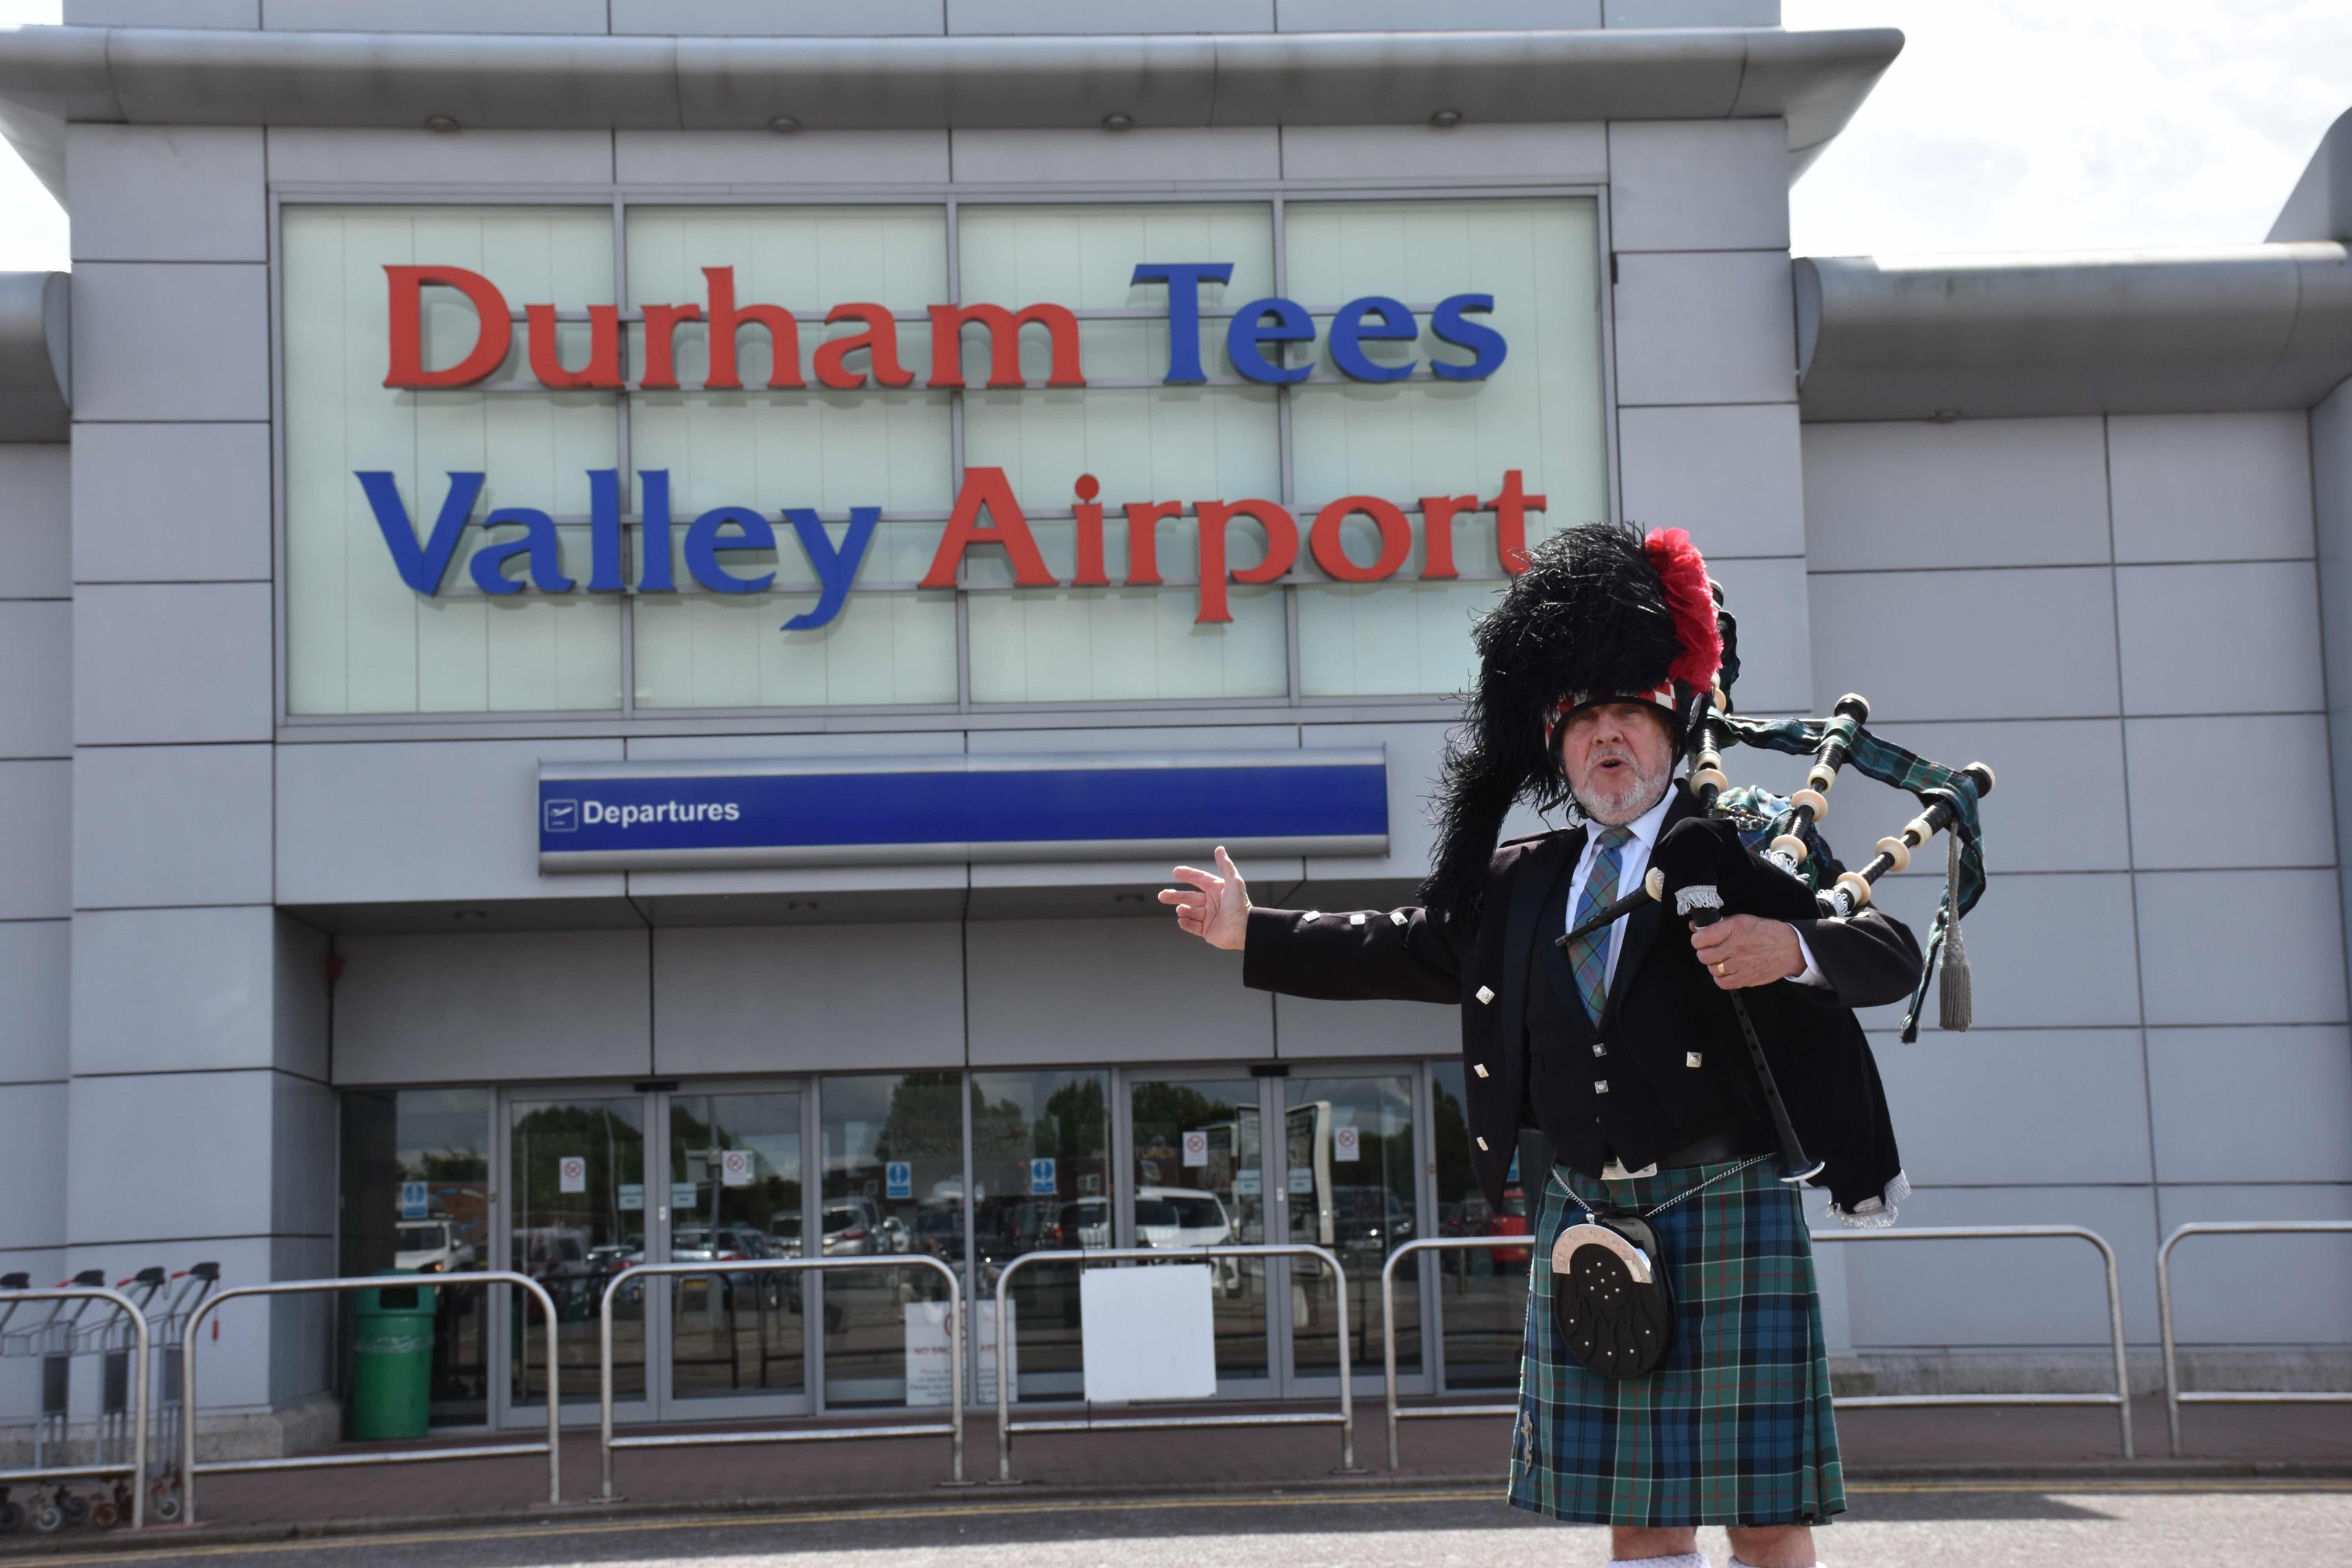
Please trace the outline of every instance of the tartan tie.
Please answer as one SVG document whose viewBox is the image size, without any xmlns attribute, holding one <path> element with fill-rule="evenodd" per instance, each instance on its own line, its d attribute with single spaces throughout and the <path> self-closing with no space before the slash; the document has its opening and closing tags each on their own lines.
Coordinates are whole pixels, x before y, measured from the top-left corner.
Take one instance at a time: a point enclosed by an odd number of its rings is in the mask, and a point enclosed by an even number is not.
<svg viewBox="0 0 2352 1568">
<path fill-rule="evenodd" d="M 1571 927 L 1579 926 L 1616 899 L 1622 866 L 1622 851 L 1634 836 L 1627 826 L 1611 826 L 1601 830 L 1597 858 L 1577 903 Z M 1608 960 L 1613 928 L 1611 924 L 1575 941 L 1569 947 L 1569 955 L 1581 1001 L 1589 1016 L 1597 1025 L 1605 1005 Z"/>
</svg>

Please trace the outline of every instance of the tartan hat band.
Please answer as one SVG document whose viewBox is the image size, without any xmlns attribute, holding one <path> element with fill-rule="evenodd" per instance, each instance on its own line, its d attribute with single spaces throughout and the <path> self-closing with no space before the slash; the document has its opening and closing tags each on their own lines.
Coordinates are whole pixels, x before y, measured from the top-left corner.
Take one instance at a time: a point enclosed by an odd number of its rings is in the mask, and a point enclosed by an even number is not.
<svg viewBox="0 0 2352 1568">
<path fill-rule="evenodd" d="M 1547 732 L 1556 730 L 1565 717 L 1580 709 L 1605 702 L 1621 701 L 1646 704 L 1662 710 L 1671 715 L 1678 713 L 1679 708 L 1674 681 L 1668 679 L 1651 690 L 1640 693 L 1603 693 L 1589 691 L 1573 691 L 1564 694 L 1549 708 L 1546 719 Z"/>
</svg>

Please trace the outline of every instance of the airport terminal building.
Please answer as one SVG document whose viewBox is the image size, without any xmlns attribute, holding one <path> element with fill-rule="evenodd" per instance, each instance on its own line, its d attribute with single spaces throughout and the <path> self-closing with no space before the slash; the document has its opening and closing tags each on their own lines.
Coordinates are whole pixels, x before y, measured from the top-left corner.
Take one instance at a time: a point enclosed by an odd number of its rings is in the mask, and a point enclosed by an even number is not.
<svg viewBox="0 0 2352 1568">
<path fill-rule="evenodd" d="M 1039 1248 L 1311 1240 L 1346 1264 L 1356 1368 L 1377 1389 L 1380 1262 L 1411 1237 L 1509 1232 L 1470 1180 L 1455 1017 L 1444 1008 L 1274 999 L 1150 901 L 1213 816 L 1263 903 L 1381 912 L 1411 900 L 1432 847 L 1424 801 L 1472 660 L 1467 631 L 1528 542 L 1589 518 L 1688 528 L 1740 617 L 1744 710 L 1812 713 L 1859 689 L 1886 733 L 1940 760 L 1993 763 L 1972 1031 L 1897 1043 L 1893 1008 L 1869 1016 L 1921 1225 L 2083 1224 L 2118 1248 L 2130 1340 L 2154 1345 L 2156 1244 L 2189 1219 L 2352 1216 L 2352 1075 L 2337 840 L 2352 614 L 2352 165 L 2324 149 L 2270 243 L 2196 255 L 1791 259 L 1787 194 L 1901 48 L 1895 31 L 1787 32 L 1771 0 L 1202 0 L 1181 10 L 1128 1 L 66 0 L 67 26 L 0 35 L 0 126 L 69 208 L 73 271 L 0 281 L 0 1273 L 220 1263 L 226 1281 L 510 1267 L 543 1280 L 564 1314 L 555 1370 L 502 1287 L 442 1293 L 434 1418 L 448 1427 L 528 1426 L 550 1376 L 593 1420 L 598 1294 L 630 1262 L 924 1253 L 985 1295 L 1006 1260 Z M 620 1303 L 622 1421 L 877 1412 L 951 1399 L 926 1286 L 868 1272 L 765 1288 L 665 1283 Z M 1824 1308 L 1854 1390 L 2097 1387 L 2106 1313 L 2089 1256 L 2018 1242 L 1822 1249 Z M 2336 1238 L 2263 1238 L 2182 1254 L 2179 1303 L 2193 1364 L 2240 1384 L 2339 1388 L 2352 1373 L 2352 1262 Z M 342 1369 L 331 1310 L 232 1306 L 205 1383 L 207 1430 L 254 1453 L 334 1439 Z M 1328 1285 L 1309 1263 L 1247 1259 L 1213 1278 L 1219 1399 L 1328 1399 L 1339 1363 Z M 1407 1270 L 1400 1366 L 1423 1394 L 1514 1384 L 1528 1259 L 1507 1250 Z M 1018 1396 L 1083 1400 L 1074 1270 L 1024 1269 L 1013 1297 Z M 1900 826 L 1909 801 L 1854 777 L 1826 831 L 1850 852 Z M 1924 931 L 1940 855 L 1882 893 Z M 1735 778 L 1790 788 L 1791 760 L 1739 752 Z"/>
</svg>

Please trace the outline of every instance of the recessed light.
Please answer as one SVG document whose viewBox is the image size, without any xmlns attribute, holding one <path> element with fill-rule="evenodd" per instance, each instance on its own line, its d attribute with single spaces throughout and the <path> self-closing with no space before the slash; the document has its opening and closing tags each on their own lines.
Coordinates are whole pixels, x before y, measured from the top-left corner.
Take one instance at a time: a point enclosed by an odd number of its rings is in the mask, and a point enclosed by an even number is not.
<svg viewBox="0 0 2352 1568">
<path fill-rule="evenodd" d="M 1104 128 L 1114 131 L 1125 131 L 1132 128 L 1135 122 L 1132 115 L 1123 112 L 1114 112 L 1105 117 L 1102 121 Z"/>
<path fill-rule="evenodd" d="M 1430 117 L 1430 122 L 1433 126 L 1443 129 L 1454 127 L 1462 122 L 1464 117 L 1461 110 L 1448 108 L 1436 110 Z"/>
<path fill-rule="evenodd" d="M 433 132 L 445 133 L 457 132 L 461 128 L 456 117 L 446 114 L 434 114 L 426 117 L 424 122 L 425 128 Z"/>
<path fill-rule="evenodd" d="M 781 115 L 772 118 L 767 123 L 767 128 L 775 132 L 782 133 L 789 133 L 802 129 L 802 124 L 796 118 L 787 115 Z"/>
</svg>

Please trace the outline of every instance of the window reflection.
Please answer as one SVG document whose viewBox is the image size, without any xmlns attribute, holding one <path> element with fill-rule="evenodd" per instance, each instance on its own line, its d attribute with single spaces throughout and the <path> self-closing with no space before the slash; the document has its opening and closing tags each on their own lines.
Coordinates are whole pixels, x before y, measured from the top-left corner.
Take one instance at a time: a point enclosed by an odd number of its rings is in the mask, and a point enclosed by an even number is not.
<svg viewBox="0 0 2352 1568">
<path fill-rule="evenodd" d="M 343 1098 L 342 1273 L 349 1278 L 397 1268 L 433 1274 L 459 1274 L 488 1267 L 489 1236 L 491 1097 L 483 1088 L 348 1092 Z M 434 1425 L 482 1423 L 488 1416 L 488 1305 L 483 1287 L 436 1289 L 429 1414 Z"/>
<path fill-rule="evenodd" d="M 672 1277 L 672 1391 L 681 1398 L 802 1392 L 805 1370 L 803 1276 L 797 1272 L 733 1273 L 722 1266 L 798 1255 L 802 1217 L 802 1099 L 797 1092 L 676 1095 L 669 1100 L 671 1260 L 719 1265 L 711 1275 Z"/>
<path fill-rule="evenodd" d="M 1439 1252 L 1438 1296 L 1445 1384 L 1450 1389 L 1506 1388 L 1517 1384 L 1531 1252 L 1528 1247 Z M 1498 1214 L 1482 1193 L 1473 1173 L 1465 1103 L 1464 1068 L 1458 1060 L 1433 1066 L 1433 1107 L 1438 1234 L 1452 1237 L 1526 1236 L 1532 1217 L 1525 1188 L 1515 1181 L 1506 1190 L 1504 1209 Z"/>
<path fill-rule="evenodd" d="M 824 1256 L 877 1258 L 920 1253 L 958 1268 L 964 1258 L 961 1073 L 927 1072 L 827 1078 L 820 1087 L 823 1174 L 820 1224 Z M 835 1270 L 825 1281 L 825 1399 L 830 1405 L 943 1405 L 950 1396 L 945 1281 L 929 1269 Z"/>
<path fill-rule="evenodd" d="M 1130 1085 L 1134 1161 L 1134 1226 L 1138 1247 L 1211 1246 L 1211 1239 L 1253 1246 L 1265 1240 L 1262 1120 L 1257 1080 L 1242 1079 L 1185 1081 L 1138 1080 Z M 1218 1382 L 1268 1377 L 1266 1273 L 1263 1258 L 1215 1259 L 1212 1268 Z"/>
<path fill-rule="evenodd" d="M 974 1074 L 971 1091 L 976 1270 L 971 1277 L 977 1310 L 973 1362 L 980 1398 L 992 1399 L 996 1387 L 993 1301 L 998 1275 L 1007 1261 L 1030 1251 L 1106 1247 L 1110 1245 L 1111 1131 L 1108 1074 L 1101 1071 L 1044 1070 Z M 1009 1299 L 1015 1337 L 1013 1375 L 1016 1398 L 1076 1396 L 1083 1392 L 1077 1265 L 1040 1263 L 1015 1273 Z"/>
<path fill-rule="evenodd" d="M 1285 1079 L 1286 1181 L 1291 1241 L 1321 1246 L 1338 1254 L 1347 1280 L 1351 1372 L 1378 1368 L 1380 1353 L 1381 1268 L 1391 1250 L 1417 1235 L 1411 1077 L 1400 1075 Z M 1337 1375 L 1339 1326 L 1327 1269 L 1310 1258 L 1293 1262 L 1294 1346 L 1297 1371 Z M 1401 1266 L 1395 1291 L 1399 1368 L 1419 1370 L 1419 1296 L 1417 1275 Z"/>
</svg>

